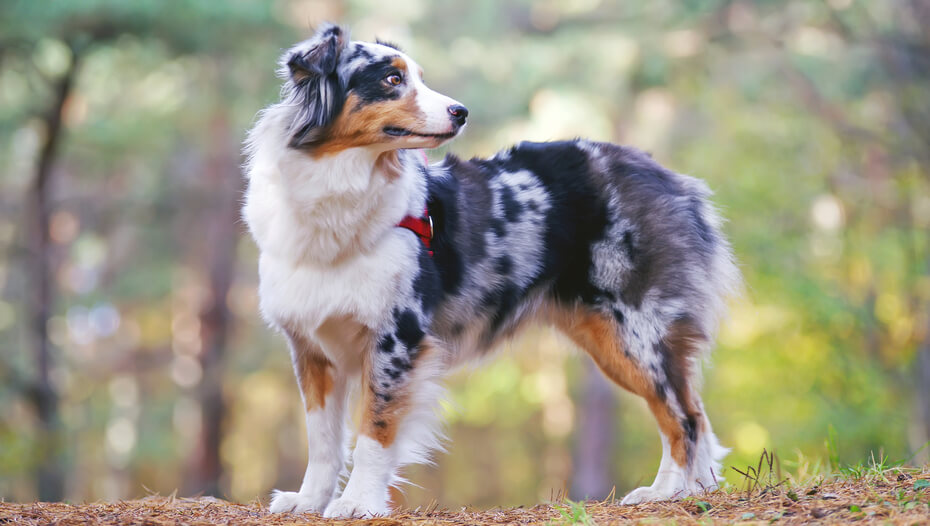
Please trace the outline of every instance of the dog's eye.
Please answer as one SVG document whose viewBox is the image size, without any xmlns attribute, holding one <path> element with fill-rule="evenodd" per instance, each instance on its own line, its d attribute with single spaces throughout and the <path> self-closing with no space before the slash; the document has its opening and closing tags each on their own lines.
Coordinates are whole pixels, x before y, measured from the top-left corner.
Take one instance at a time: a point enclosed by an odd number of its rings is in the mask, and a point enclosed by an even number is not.
<svg viewBox="0 0 930 526">
<path fill-rule="evenodd" d="M 392 86 L 397 86 L 401 84 L 403 80 L 400 74 L 396 73 L 392 73 L 383 80 L 388 84 Z"/>
</svg>

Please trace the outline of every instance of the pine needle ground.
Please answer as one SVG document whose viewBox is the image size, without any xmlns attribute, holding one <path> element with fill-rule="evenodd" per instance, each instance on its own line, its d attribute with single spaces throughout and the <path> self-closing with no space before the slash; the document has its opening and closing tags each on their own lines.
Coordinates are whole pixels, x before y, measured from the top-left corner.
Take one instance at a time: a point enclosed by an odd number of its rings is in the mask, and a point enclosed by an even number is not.
<svg viewBox="0 0 930 526">
<path fill-rule="evenodd" d="M 184 498 L 152 496 L 141 499 L 109 503 L 72 504 L 60 503 L 0 503 L 0 524 L 35 525 L 114 525 L 119 524 L 152 526 L 232 524 L 241 525 L 276 525 L 309 524 L 346 525 L 365 524 L 379 526 L 408 524 L 419 525 L 517 525 L 540 524 L 560 525 L 657 524 L 834 524 L 841 523 L 905 525 L 930 524 L 930 465 L 923 468 L 855 469 L 848 468 L 835 475 L 815 477 L 801 484 L 779 479 L 771 461 L 767 460 L 758 467 L 744 470 L 743 489 L 733 484 L 724 489 L 679 501 L 622 506 L 612 499 L 604 501 L 573 502 L 568 500 L 525 508 L 456 511 L 427 508 L 400 511 L 389 517 L 363 520 L 326 520 L 314 514 L 270 514 L 262 503 L 238 504 L 208 497 Z"/>
</svg>

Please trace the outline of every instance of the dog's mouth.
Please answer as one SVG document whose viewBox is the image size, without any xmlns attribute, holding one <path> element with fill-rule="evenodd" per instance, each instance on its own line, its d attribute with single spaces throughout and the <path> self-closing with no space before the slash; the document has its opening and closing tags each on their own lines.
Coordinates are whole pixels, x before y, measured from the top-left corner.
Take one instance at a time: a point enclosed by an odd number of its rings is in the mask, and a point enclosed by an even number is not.
<svg viewBox="0 0 930 526">
<path fill-rule="evenodd" d="M 434 134 L 414 132 L 414 131 L 403 128 L 391 126 L 387 126 L 383 128 L 383 132 L 388 135 L 396 137 L 406 137 L 408 136 L 415 137 L 439 139 L 443 140 L 453 138 L 458 132 L 458 128 L 450 132 L 442 134 Z"/>
</svg>

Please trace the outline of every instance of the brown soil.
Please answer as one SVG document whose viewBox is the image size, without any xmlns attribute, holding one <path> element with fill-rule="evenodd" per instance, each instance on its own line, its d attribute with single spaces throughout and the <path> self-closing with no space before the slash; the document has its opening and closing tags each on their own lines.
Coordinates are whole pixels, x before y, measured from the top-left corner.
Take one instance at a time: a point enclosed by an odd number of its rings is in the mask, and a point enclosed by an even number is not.
<svg viewBox="0 0 930 526">
<path fill-rule="evenodd" d="M 719 491 L 679 501 L 625 506 L 610 501 L 585 503 L 585 512 L 572 518 L 571 503 L 551 505 L 542 504 L 529 508 L 454 511 L 433 509 L 404 510 L 385 518 L 349 521 L 330 521 L 311 514 L 270 514 L 262 503 L 238 504 L 212 498 L 180 498 L 153 496 L 142 499 L 112 503 L 71 504 L 57 503 L 0 503 L 0 524 L 34 525 L 125 524 L 152 526 L 225 524 L 250 525 L 327 524 L 333 525 L 366 524 L 382 526 L 406 524 L 428 525 L 619 524 L 641 523 L 652 524 L 805 524 L 818 523 L 831 524 L 853 522 L 860 524 L 930 524 L 930 486 L 930 468 L 919 470 L 893 471 L 852 480 L 835 480 L 804 485 L 760 484 L 748 491 Z"/>
</svg>

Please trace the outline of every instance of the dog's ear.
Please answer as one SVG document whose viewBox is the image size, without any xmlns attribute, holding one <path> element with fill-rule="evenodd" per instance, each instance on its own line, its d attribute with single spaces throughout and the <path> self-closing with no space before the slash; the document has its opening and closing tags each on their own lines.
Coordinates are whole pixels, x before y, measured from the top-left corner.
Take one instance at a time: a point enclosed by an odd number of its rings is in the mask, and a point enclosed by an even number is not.
<svg viewBox="0 0 930 526">
<path fill-rule="evenodd" d="M 295 84 L 299 84 L 315 77 L 324 77 L 334 73 L 338 62 L 339 55 L 346 44 L 344 32 L 338 25 L 325 25 L 312 38 L 292 48 L 286 56 L 286 64 L 289 70 L 291 79 Z"/>
<path fill-rule="evenodd" d="M 339 57 L 348 44 L 347 35 L 338 25 L 325 25 L 312 38 L 295 46 L 282 57 L 282 71 L 289 79 L 289 102 L 298 106 L 298 111 L 291 126 L 290 146 L 296 148 L 308 147 L 321 139 L 327 127 L 341 110 L 345 100 L 345 94 L 338 75 Z"/>
</svg>

